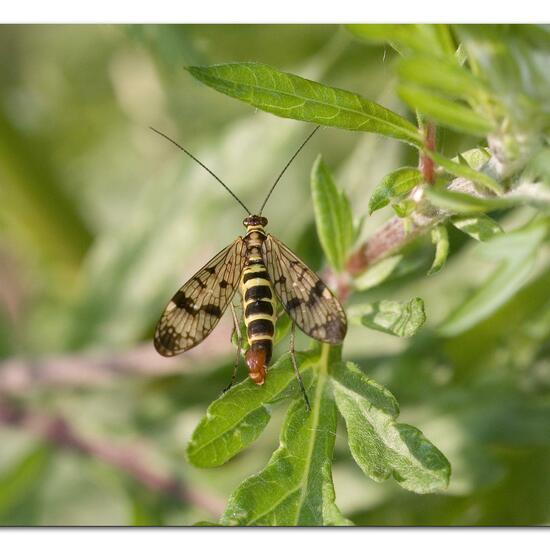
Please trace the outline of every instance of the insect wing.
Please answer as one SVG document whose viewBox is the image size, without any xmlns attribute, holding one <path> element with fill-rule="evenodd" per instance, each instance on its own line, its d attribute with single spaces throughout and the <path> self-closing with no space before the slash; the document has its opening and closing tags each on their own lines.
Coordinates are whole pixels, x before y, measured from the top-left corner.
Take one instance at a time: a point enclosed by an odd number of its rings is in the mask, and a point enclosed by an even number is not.
<svg viewBox="0 0 550 550">
<path fill-rule="evenodd" d="M 221 251 L 179 289 L 168 304 L 157 325 L 154 341 L 155 348 L 161 355 L 172 356 L 194 347 L 207 337 L 219 321 L 237 289 L 246 258 L 246 245 L 240 236 L 236 241 Z"/>
<path fill-rule="evenodd" d="M 285 310 L 302 331 L 314 339 L 328 343 L 337 344 L 343 341 L 347 328 L 347 322 L 345 313 L 340 303 L 328 288 L 313 271 L 308 268 L 298 257 L 279 241 L 269 234 L 262 245 L 262 256 L 275 291 Z"/>
</svg>

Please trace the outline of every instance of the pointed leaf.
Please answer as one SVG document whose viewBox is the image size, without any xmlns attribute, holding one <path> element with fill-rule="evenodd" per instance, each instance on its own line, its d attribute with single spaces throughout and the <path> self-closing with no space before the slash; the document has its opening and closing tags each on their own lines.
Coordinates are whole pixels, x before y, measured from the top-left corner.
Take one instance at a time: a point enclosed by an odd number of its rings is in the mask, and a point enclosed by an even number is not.
<svg viewBox="0 0 550 550">
<path fill-rule="evenodd" d="M 469 235 L 471 237 L 479 241 L 487 241 L 496 235 L 502 233 L 502 229 L 498 223 L 488 216 L 484 214 L 477 215 L 479 216 L 457 217 L 451 219 L 451 223 L 458 229 Z"/>
<path fill-rule="evenodd" d="M 486 162 L 491 158 L 491 155 L 487 148 L 481 147 L 475 147 L 477 148 L 470 149 L 461 153 L 455 158 L 453 160 L 462 164 L 467 165 L 474 170 L 479 171 Z"/>
<path fill-rule="evenodd" d="M 301 399 L 294 402 L 288 412 L 282 429 L 280 446 L 264 469 L 246 480 L 232 495 L 221 521 L 227 525 L 300 526 L 349 524 L 336 507 L 331 467 L 336 428 L 336 407 L 327 382 L 328 378 L 324 372 L 320 372 L 308 390 L 312 409 L 308 413 Z"/>
<path fill-rule="evenodd" d="M 442 223 L 432 230 L 432 242 L 437 246 L 433 263 L 427 275 L 430 275 L 438 272 L 442 268 L 446 261 L 449 249 L 449 242 L 447 229 Z"/>
<path fill-rule="evenodd" d="M 454 162 L 451 160 L 436 152 L 427 150 L 426 152 L 435 162 L 449 173 L 458 177 L 462 177 L 468 180 L 478 184 L 497 194 L 501 194 L 504 190 L 501 184 L 489 176 L 468 166 Z"/>
<path fill-rule="evenodd" d="M 311 186 L 317 231 L 325 256 L 332 267 L 339 272 L 343 270 L 349 248 L 353 243 L 354 228 L 349 203 L 343 192 L 339 192 L 328 169 L 319 155 L 313 166 L 311 176 Z"/>
<path fill-rule="evenodd" d="M 509 208 L 519 203 L 519 199 L 511 197 L 491 198 L 480 197 L 460 192 L 451 191 L 444 188 L 432 186 L 424 189 L 425 194 L 432 204 L 440 208 L 465 215 L 476 214 L 496 210 Z"/>
<path fill-rule="evenodd" d="M 392 207 L 397 216 L 401 218 L 406 218 L 412 214 L 415 210 L 417 206 L 417 203 L 411 199 L 406 198 L 394 203 Z"/>
<path fill-rule="evenodd" d="M 415 427 L 395 422 L 398 412 L 394 398 L 389 391 L 370 379 L 351 363 L 331 369 L 333 389 L 337 405 L 346 423 L 350 447 L 353 457 L 365 474 L 375 481 L 381 482 L 393 476 L 400 485 L 406 489 L 419 493 L 428 493 L 446 489 L 450 475 L 450 465 L 444 455 Z"/>
<path fill-rule="evenodd" d="M 403 167 L 388 174 L 378 185 L 373 192 L 369 201 L 368 209 L 370 214 L 379 209 L 389 204 L 394 199 L 402 197 L 423 181 L 422 176 L 418 169 L 409 167 Z"/>
<path fill-rule="evenodd" d="M 402 81 L 414 83 L 455 98 L 469 99 L 476 98 L 487 93 L 485 85 L 466 68 L 460 66 L 457 62 L 445 59 L 441 59 L 426 55 L 403 59 L 399 63 L 398 71 Z"/>
<path fill-rule="evenodd" d="M 462 104 L 445 98 L 438 94 L 431 92 L 412 84 L 400 84 L 398 87 L 398 93 L 402 100 L 410 106 L 443 125 L 456 130 L 478 136 L 485 136 L 493 130 L 493 124 L 477 112 Z"/>
<path fill-rule="evenodd" d="M 188 461 L 198 467 L 206 468 L 219 466 L 223 464 L 257 439 L 269 421 L 270 417 L 269 403 L 276 401 L 296 378 L 289 356 L 285 356 L 270 368 L 265 384 L 260 387 L 254 384 L 249 378 L 233 387 L 209 406 L 206 415 L 197 426 L 188 445 L 186 453 Z M 318 351 L 295 355 L 302 371 L 309 369 L 318 359 Z"/>
<path fill-rule="evenodd" d="M 404 54 L 412 51 L 425 52 L 433 55 L 435 53 L 449 53 L 448 38 L 442 30 L 443 25 L 409 24 L 351 24 L 346 26 L 349 31 L 357 37 L 368 42 L 377 43 L 390 43 L 399 53 Z"/>
<path fill-rule="evenodd" d="M 350 312 L 350 317 L 369 328 L 390 334 L 402 337 L 409 337 L 415 334 L 419 328 L 423 325 L 426 319 L 423 300 L 420 298 L 414 298 L 407 302 L 403 302 L 384 300 L 364 305 Z"/>
<path fill-rule="evenodd" d="M 399 115 L 354 93 L 324 85 L 289 73 L 285 73 L 267 65 L 256 63 L 233 63 L 203 67 L 189 67 L 188 71 L 197 79 L 218 91 L 252 105 L 257 108 L 285 118 L 300 120 L 357 131 L 371 132 L 402 140 L 416 146 L 422 142 L 415 126 Z"/>
</svg>

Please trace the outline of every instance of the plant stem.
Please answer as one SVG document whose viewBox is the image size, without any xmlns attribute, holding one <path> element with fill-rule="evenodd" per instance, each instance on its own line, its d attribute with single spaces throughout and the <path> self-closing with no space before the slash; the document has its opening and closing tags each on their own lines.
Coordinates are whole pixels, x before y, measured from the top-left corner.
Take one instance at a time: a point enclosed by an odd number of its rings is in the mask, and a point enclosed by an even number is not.
<svg viewBox="0 0 550 550">
<path fill-rule="evenodd" d="M 424 139 L 424 149 L 419 154 L 419 168 L 422 174 L 424 181 L 429 184 L 433 184 L 435 177 L 435 168 L 434 161 L 426 154 L 425 150 L 432 151 L 436 151 L 436 128 L 434 123 L 429 120 L 423 129 Z"/>
</svg>

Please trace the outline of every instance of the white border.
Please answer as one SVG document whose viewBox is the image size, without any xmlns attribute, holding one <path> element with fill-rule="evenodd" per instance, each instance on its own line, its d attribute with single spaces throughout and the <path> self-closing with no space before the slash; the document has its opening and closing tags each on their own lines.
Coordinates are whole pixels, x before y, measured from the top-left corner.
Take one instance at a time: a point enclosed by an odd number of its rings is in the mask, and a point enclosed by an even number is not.
<svg viewBox="0 0 550 550">
<path fill-rule="evenodd" d="M 171 22 L 192 23 L 344 23 L 348 22 L 393 23 L 415 22 L 420 23 L 454 22 L 469 23 L 550 23 L 550 2 L 541 0 L 502 1 L 462 0 L 454 2 L 427 0 L 324 0 L 279 0 L 272 2 L 257 0 L 103 0 L 87 1 L 61 0 L 19 0 L 15 2 L 4 1 L 0 13 L 0 22 L 11 23 L 161 23 Z"/>
<path fill-rule="evenodd" d="M 455 22 L 543 23 L 550 22 L 550 3 L 539 0 L 523 0 L 519 2 L 485 2 L 478 0 L 462 0 L 455 2 L 416 0 L 383 0 L 340 0 L 321 5 L 321 0 L 280 0 L 268 3 L 257 0 L 179 0 L 132 1 L 98 0 L 89 3 L 64 0 L 19 0 L 15 2 L 4 2 L 0 15 L 0 23 L 163 23 L 170 22 L 193 23 L 344 23 L 348 22 L 393 23 L 416 22 L 420 23 Z M 539 529 L 442 529 L 400 529 L 358 528 L 336 529 L 198 529 L 34 529 L 0 529 L 0 543 L 3 548 L 44 548 L 90 550 L 120 548 L 122 543 L 133 550 L 157 548 L 181 550 L 183 543 L 187 548 L 196 543 L 202 547 L 211 546 L 217 550 L 282 550 L 286 542 L 292 548 L 336 548 L 341 545 L 357 543 L 357 547 L 386 548 L 398 544 L 406 550 L 439 548 L 463 550 L 465 545 L 477 547 L 483 539 L 489 547 L 524 547 L 541 541 L 545 533 Z"/>
<path fill-rule="evenodd" d="M 521 529 L 462 528 L 448 529 L 408 528 L 277 528 L 273 529 L 255 528 L 197 528 L 177 529 L 173 528 L 79 529 L 0 529 L 0 542 L 3 548 L 34 549 L 39 548 L 61 550 L 99 550 L 129 548 L 136 550 L 156 548 L 180 550 L 184 548 L 212 548 L 216 550 L 279 550 L 286 548 L 306 549 L 313 548 L 317 550 L 338 548 L 342 545 L 374 549 L 391 548 L 405 548 L 409 550 L 462 550 L 466 548 L 519 548 L 543 543 L 549 531 L 535 528 Z"/>
</svg>

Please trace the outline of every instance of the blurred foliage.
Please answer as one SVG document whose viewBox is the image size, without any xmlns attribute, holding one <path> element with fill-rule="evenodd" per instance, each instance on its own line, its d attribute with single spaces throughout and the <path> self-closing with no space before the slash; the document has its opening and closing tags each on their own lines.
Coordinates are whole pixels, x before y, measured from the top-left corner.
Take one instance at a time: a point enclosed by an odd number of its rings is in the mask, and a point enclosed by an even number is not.
<svg viewBox="0 0 550 550">
<path fill-rule="evenodd" d="M 148 130 L 153 125 L 183 143 L 228 183 L 247 205 L 259 205 L 267 189 L 306 132 L 305 124 L 258 112 L 199 83 L 182 67 L 242 61 L 261 63 L 356 94 L 393 112 L 402 134 L 380 126 L 377 131 L 421 146 L 408 105 L 438 122 L 438 161 L 450 174 L 469 175 L 480 166 L 464 153 L 488 145 L 506 168 L 505 174 L 483 173 L 479 185 L 527 188 L 530 200 L 514 196 L 466 199 L 436 185 L 428 198 L 458 214 L 437 241 L 448 246 L 444 268 L 426 278 L 435 256 L 430 232 L 363 275 L 352 305 L 410 303 L 411 297 L 422 296 L 427 325 L 407 341 L 352 324 L 343 353 L 356 364 L 338 372 L 343 379 L 361 371 L 390 390 L 400 404 L 400 424 L 394 423 L 395 412 L 373 409 L 397 438 L 398 426 L 416 425 L 449 458 L 453 473 L 449 487 L 432 496 L 406 492 L 393 480 L 379 485 L 362 474 L 372 465 L 354 463 L 342 429 L 319 444 L 334 446 L 333 475 L 337 507 L 321 475 L 316 487 L 327 516 L 337 523 L 341 514 L 362 525 L 513 525 L 549 523 L 550 405 L 550 259 L 544 195 L 550 172 L 548 160 L 550 30 L 533 26 L 353 26 L 352 33 L 335 26 L 3 26 L 0 33 L 0 175 L 2 199 L 0 245 L 0 356 L 36 358 L 61 353 L 118 352 L 149 341 L 161 309 L 177 287 L 242 228 L 240 207 L 203 171 Z M 245 442 L 255 442 L 219 469 L 198 469 L 184 461 L 185 448 L 200 418 L 230 378 L 233 356 L 229 332 L 221 328 L 212 336 L 227 340 L 227 359 L 179 375 L 119 377 L 111 386 L 57 390 L 45 387 L 18 398 L 21 404 L 34 410 L 63 415 L 82 433 L 117 444 L 138 439 L 147 447 L 150 464 L 177 477 L 195 491 L 227 501 L 234 510 L 248 487 L 240 481 L 265 467 L 273 451 L 283 412 L 278 400 L 268 410 L 273 419 Z M 133 524 L 138 525 L 181 524 L 220 519 L 194 503 L 183 504 L 139 485 L 125 473 L 90 457 L 48 445 L 21 429 L 0 427 L 0 524 Z M 327 243 L 317 241 L 313 215 L 321 204 L 310 196 L 310 171 L 319 152 L 316 175 L 344 187 L 355 221 L 372 212 L 360 229 L 360 240 L 378 230 L 408 186 L 395 171 L 417 163 L 417 149 L 378 135 L 323 128 L 286 174 L 268 206 L 269 228 L 312 267 L 321 268 Z M 366 434 L 348 420 L 359 417 L 352 411 L 345 421 L 356 446 Z M 284 421 L 283 440 L 289 426 L 305 424 L 295 406 Z M 362 103 L 363 118 L 382 113 L 368 103 Z M 340 388 L 339 408 L 354 405 Z M 349 224 L 341 237 L 346 249 L 351 241 Z M 343 254 L 335 249 L 332 260 L 339 269 Z M 307 347 L 307 339 L 298 337 L 298 349 Z M 443 266 L 441 243 L 436 268 Z M 354 101 L 342 91 L 339 102 Z M 394 305 L 387 310 L 400 319 Z"/>
</svg>

